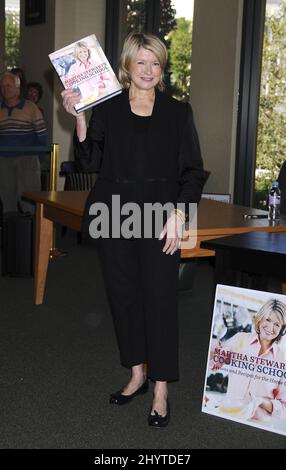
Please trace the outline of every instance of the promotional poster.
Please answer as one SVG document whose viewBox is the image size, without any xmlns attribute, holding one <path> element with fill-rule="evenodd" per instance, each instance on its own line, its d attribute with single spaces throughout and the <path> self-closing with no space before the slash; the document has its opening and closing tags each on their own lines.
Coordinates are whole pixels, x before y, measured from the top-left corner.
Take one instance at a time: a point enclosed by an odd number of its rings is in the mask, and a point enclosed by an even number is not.
<svg viewBox="0 0 286 470">
<path fill-rule="evenodd" d="M 286 295 L 222 285 L 218 285 L 216 291 L 203 397 L 202 411 L 220 417 L 281 434 L 286 436 Z"/>
</svg>

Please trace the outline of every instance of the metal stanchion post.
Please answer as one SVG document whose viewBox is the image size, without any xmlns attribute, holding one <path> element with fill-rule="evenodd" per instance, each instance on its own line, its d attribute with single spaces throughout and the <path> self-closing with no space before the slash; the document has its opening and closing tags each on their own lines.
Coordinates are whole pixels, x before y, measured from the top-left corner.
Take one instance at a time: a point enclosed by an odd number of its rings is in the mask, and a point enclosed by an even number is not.
<svg viewBox="0 0 286 470">
<path fill-rule="evenodd" d="M 59 144 L 52 144 L 51 158 L 50 163 L 50 190 L 52 191 L 56 191 L 57 189 L 57 178 L 58 164 L 59 148 Z"/>
<path fill-rule="evenodd" d="M 50 163 L 50 190 L 52 191 L 56 191 L 57 189 L 57 180 L 58 168 L 59 148 L 59 144 L 52 144 L 51 156 Z M 66 253 L 56 248 L 55 243 L 56 245 L 56 228 L 54 227 L 53 231 L 52 246 L 51 246 L 49 255 L 50 259 L 53 259 L 66 254 Z"/>
</svg>

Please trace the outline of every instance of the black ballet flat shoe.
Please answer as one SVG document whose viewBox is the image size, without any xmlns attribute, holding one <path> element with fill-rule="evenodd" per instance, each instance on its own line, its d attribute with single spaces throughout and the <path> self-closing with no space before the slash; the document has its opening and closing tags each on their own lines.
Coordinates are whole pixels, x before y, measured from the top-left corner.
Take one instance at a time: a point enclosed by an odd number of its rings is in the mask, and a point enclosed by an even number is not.
<svg viewBox="0 0 286 470">
<path fill-rule="evenodd" d="M 148 418 L 148 424 L 153 427 L 158 428 L 166 427 L 168 424 L 170 420 L 170 405 L 168 399 L 167 402 L 167 412 L 166 416 L 162 416 L 158 414 L 158 413 L 155 409 L 154 412 L 156 414 L 152 415 L 151 412 L 151 410 Z"/>
<path fill-rule="evenodd" d="M 127 395 L 123 395 L 122 393 L 123 389 L 120 390 L 110 395 L 110 404 L 123 405 L 129 403 L 132 399 L 138 395 L 140 395 L 145 394 L 148 390 L 149 386 L 149 382 L 147 378 L 142 385 L 142 386 L 137 389 L 133 394 Z"/>
</svg>

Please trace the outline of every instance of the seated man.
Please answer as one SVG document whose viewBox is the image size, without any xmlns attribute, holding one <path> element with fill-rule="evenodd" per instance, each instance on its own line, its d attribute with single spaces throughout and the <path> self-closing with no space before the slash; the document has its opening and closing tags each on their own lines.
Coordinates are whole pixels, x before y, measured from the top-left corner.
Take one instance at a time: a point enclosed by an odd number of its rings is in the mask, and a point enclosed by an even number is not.
<svg viewBox="0 0 286 470">
<path fill-rule="evenodd" d="M 10 73 L 5 73 L 1 79 L 0 85 L 2 100 L 0 107 L 0 197 L 4 212 L 22 210 L 27 211 L 31 211 L 32 207 L 29 203 L 21 200 L 21 194 L 26 191 L 39 191 L 41 188 L 41 180 L 39 159 L 37 154 L 31 154 L 27 148 L 27 152 L 19 154 L 5 151 L 2 147 L 22 147 L 47 146 L 47 132 L 43 117 L 37 106 L 33 103 L 20 97 L 20 78 Z"/>
</svg>

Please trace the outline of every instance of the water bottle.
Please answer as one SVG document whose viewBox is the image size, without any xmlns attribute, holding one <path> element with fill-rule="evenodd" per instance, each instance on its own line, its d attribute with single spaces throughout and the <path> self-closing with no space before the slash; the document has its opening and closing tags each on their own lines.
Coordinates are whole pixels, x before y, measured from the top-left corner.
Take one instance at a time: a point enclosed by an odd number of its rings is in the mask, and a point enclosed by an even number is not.
<svg viewBox="0 0 286 470">
<path fill-rule="evenodd" d="M 271 221 L 276 221 L 280 219 L 280 210 L 281 192 L 279 188 L 279 182 L 272 182 L 272 187 L 270 191 L 269 196 L 268 209 L 269 207 L 268 215 L 268 219 Z"/>
</svg>

